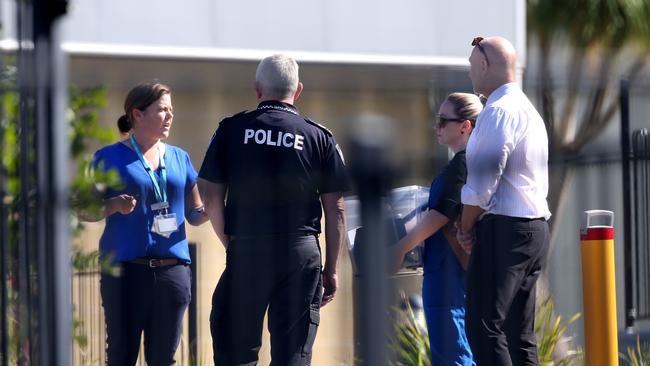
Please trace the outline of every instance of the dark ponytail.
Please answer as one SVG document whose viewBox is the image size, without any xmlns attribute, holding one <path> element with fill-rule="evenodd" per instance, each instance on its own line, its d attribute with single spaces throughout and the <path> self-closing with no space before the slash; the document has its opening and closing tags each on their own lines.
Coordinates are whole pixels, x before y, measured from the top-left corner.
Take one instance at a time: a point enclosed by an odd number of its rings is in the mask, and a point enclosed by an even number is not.
<svg viewBox="0 0 650 366">
<path fill-rule="evenodd" d="M 117 124 L 119 131 L 123 134 L 127 134 L 132 128 L 132 123 L 125 113 L 117 120 Z"/>
</svg>

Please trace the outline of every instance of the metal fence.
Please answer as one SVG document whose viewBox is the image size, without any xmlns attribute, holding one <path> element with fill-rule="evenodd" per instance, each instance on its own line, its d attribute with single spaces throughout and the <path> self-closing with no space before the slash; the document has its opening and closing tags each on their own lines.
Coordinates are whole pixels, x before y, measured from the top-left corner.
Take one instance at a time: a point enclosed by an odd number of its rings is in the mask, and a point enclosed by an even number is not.
<svg viewBox="0 0 650 366">
<path fill-rule="evenodd" d="M 631 219 L 631 226 L 630 231 L 631 239 L 632 291 L 632 309 L 635 319 L 643 319 L 650 318 L 650 134 L 647 129 L 643 128 L 634 132 L 632 136 L 632 160 Z"/>
<path fill-rule="evenodd" d="M 72 302 L 74 311 L 73 332 L 73 345 L 72 366 L 81 366 L 104 365 L 106 358 L 106 339 L 104 317 L 100 293 L 100 277 L 101 269 L 97 263 L 87 268 L 73 273 L 72 280 Z M 190 254 L 192 261 L 192 300 L 189 306 L 180 345 L 177 351 L 176 358 L 178 366 L 196 364 L 197 356 L 196 341 L 196 315 L 197 311 L 196 300 L 196 244 L 190 244 Z M 144 353 L 142 345 L 141 347 L 137 365 L 145 366 Z"/>
<path fill-rule="evenodd" d="M 100 271 L 97 265 L 82 271 L 78 271 L 73 274 L 72 285 L 72 300 L 74 311 L 73 332 L 74 336 L 73 351 L 73 365 L 101 365 L 105 364 L 105 331 L 103 311 L 101 305 L 101 298 L 99 288 Z"/>
</svg>

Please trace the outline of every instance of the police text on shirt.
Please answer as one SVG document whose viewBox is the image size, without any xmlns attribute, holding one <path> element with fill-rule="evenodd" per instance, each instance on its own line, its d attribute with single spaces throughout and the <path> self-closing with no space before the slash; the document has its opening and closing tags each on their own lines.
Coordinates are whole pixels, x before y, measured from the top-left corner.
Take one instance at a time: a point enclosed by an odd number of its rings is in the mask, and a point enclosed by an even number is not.
<svg viewBox="0 0 650 366">
<path fill-rule="evenodd" d="M 248 144 L 250 141 L 260 145 L 266 145 L 291 148 L 292 147 L 298 150 L 303 150 L 304 136 L 280 131 L 265 130 L 261 129 L 256 130 L 250 129 L 245 129 L 244 134 L 244 144 Z"/>
</svg>

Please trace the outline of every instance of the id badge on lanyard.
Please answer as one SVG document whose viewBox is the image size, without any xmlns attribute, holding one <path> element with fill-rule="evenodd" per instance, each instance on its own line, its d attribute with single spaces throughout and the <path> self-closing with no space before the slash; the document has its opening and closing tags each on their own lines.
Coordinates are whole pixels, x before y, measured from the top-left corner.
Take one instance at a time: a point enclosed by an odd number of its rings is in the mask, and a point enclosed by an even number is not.
<svg viewBox="0 0 650 366">
<path fill-rule="evenodd" d="M 144 158 L 133 135 L 130 136 L 132 145 L 145 169 L 149 175 L 152 181 L 157 202 L 151 205 L 151 210 L 155 212 L 151 230 L 154 233 L 169 238 L 171 234 L 177 230 L 178 226 L 175 213 L 169 213 L 169 204 L 167 199 L 166 188 L 167 180 L 166 169 L 163 157 L 158 146 L 159 163 L 161 170 L 160 184 L 151 168 Z"/>
<path fill-rule="evenodd" d="M 158 203 L 151 204 L 152 211 L 157 212 L 154 217 L 151 229 L 152 232 L 165 237 L 169 238 L 171 234 L 176 231 L 178 227 L 176 219 L 176 214 L 168 212 L 169 205 L 168 202 L 162 202 Z"/>
</svg>

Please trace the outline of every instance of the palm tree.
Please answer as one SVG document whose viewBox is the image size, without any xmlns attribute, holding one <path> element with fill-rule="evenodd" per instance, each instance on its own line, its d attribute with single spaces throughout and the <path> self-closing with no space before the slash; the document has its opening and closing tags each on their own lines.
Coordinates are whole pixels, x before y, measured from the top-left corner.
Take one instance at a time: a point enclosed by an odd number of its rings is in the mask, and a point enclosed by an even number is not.
<svg viewBox="0 0 650 366">
<path fill-rule="evenodd" d="M 571 165 L 566 163 L 567 159 L 577 155 L 585 145 L 596 138 L 613 119 L 619 108 L 617 79 L 625 78 L 633 82 L 650 60 L 650 0 L 527 0 L 528 22 L 528 45 L 539 52 L 529 54 L 539 57 L 536 75 L 531 75 L 538 83 L 538 100 L 549 138 L 550 167 L 549 176 L 549 205 L 556 218 L 563 196 L 574 171 Z M 540 295 L 547 296 L 549 287 L 547 274 L 543 274 L 538 287 Z M 558 55 L 565 55 L 568 50 L 566 68 L 562 70 L 557 70 Z M 560 359 L 567 356 L 567 350 L 555 349 L 554 358 Z M 566 89 L 557 87 L 556 80 L 565 80 Z M 562 91 L 562 103 L 557 95 Z M 586 65 L 596 66 L 592 71 Z M 558 344 L 569 344 L 561 340 Z"/>
<path fill-rule="evenodd" d="M 624 76 L 633 82 L 650 59 L 647 53 L 650 49 L 650 0 L 528 0 L 528 25 L 529 45 L 537 45 L 539 50 L 539 66 L 536 78 L 539 82 L 538 95 L 549 138 L 551 163 L 559 163 L 580 152 L 584 146 L 598 136 L 612 120 L 619 107 L 617 95 L 617 79 Z M 565 185 L 572 172 L 568 164 L 552 164 L 549 199 L 552 212 L 556 212 L 561 201 Z M 558 52 L 566 49 L 570 52 L 568 66 L 563 74 L 551 69 L 551 64 Z M 566 94 L 561 105 L 557 105 L 555 81 L 560 78 L 566 80 Z M 594 77 L 587 86 L 587 62 L 596 62 L 597 68 Z M 586 86 L 589 91 L 587 103 L 578 104 L 578 97 Z M 632 54 L 632 63 L 622 58 L 623 54 Z M 622 74 L 617 71 L 625 69 Z"/>
</svg>

